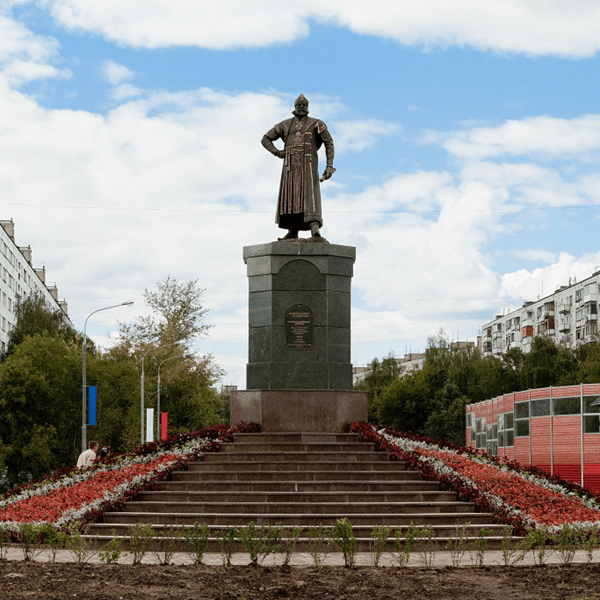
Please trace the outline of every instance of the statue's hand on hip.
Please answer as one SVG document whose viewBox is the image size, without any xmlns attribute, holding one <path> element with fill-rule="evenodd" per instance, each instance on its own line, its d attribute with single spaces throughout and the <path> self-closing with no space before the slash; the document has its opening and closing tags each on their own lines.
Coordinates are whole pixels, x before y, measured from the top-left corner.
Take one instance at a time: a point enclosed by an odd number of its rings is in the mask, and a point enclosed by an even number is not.
<svg viewBox="0 0 600 600">
<path fill-rule="evenodd" d="M 285 150 L 281 150 L 277 149 L 275 156 L 281 159 L 285 158 Z"/>
</svg>

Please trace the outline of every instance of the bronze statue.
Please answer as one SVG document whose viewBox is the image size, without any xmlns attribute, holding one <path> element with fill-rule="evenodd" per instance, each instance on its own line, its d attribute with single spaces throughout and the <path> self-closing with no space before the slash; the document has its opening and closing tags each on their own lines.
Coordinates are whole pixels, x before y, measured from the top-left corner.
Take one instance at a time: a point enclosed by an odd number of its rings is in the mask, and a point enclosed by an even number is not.
<svg viewBox="0 0 600 600">
<path fill-rule="evenodd" d="M 294 102 L 293 118 L 287 119 L 277 124 L 262 137 L 262 145 L 276 157 L 284 159 L 277 207 L 276 220 L 280 228 L 288 229 L 288 233 L 279 240 L 297 239 L 299 230 L 310 230 L 313 237 L 321 237 L 322 217 L 320 189 L 319 183 L 333 176 L 334 143 L 326 125 L 320 120 L 308 117 L 308 101 L 302 93 Z M 321 145 L 325 145 L 326 157 L 326 168 L 320 180 L 318 174 L 318 159 L 317 152 Z M 272 142 L 281 138 L 284 143 L 284 150 L 279 150 Z"/>
</svg>

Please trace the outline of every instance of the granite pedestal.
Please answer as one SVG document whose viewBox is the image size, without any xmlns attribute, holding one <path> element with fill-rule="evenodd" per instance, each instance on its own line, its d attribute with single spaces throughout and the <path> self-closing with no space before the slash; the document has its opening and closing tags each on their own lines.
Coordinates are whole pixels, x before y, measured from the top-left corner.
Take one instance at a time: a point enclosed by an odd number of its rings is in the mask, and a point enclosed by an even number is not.
<svg viewBox="0 0 600 600">
<path fill-rule="evenodd" d="M 249 283 L 249 359 L 247 367 L 247 391 L 237 391 L 231 395 L 231 422 L 250 421 L 260 423 L 264 431 L 344 431 L 352 421 L 367 420 L 366 392 L 352 392 L 352 374 L 350 333 L 351 281 L 356 248 L 308 240 L 294 242 L 277 242 L 245 247 L 243 256 L 246 264 Z"/>
</svg>

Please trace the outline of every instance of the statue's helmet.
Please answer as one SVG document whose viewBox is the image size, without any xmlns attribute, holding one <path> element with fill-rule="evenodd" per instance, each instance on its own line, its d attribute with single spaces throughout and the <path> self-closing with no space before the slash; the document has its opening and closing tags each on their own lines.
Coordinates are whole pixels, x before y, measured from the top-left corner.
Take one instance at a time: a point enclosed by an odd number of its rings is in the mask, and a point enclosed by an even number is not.
<svg viewBox="0 0 600 600">
<path fill-rule="evenodd" d="M 300 94 L 296 100 L 294 102 L 294 107 L 296 107 L 298 103 L 302 101 L 306 103 L 307 104 L 309 104 L 309 102 L 307 98 L 302 94 Z"/>
</svg>

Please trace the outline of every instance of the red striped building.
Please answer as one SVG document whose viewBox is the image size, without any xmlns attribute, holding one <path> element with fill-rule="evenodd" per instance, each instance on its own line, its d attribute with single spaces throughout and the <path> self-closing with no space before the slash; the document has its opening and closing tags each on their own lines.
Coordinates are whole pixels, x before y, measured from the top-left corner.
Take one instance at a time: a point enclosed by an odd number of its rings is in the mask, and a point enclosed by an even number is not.
<svg viewBox="0 0 600 600">
<path fill-rule="evenodd" d="M 485 450 L 491 454 L 508 457 L 521 463 L 537 466 L 570 481 L 582 485 L 596 493 L 600 493 L 600 384 L 583 384 L 579 385 L 542 388 L 512 393 L 466 406 L 466 438 L 468 446 Z"/>
</svg>

